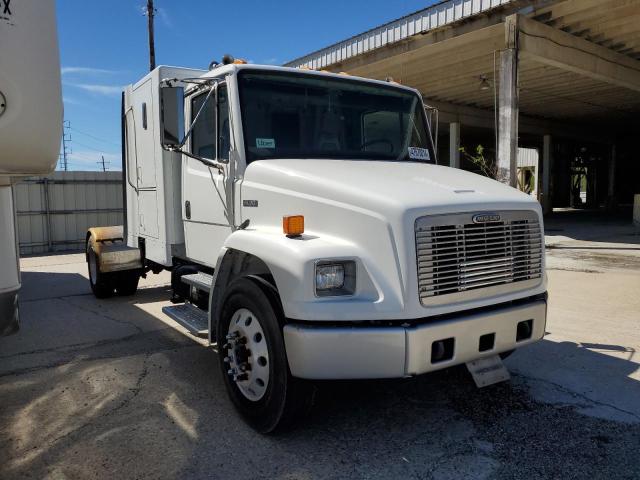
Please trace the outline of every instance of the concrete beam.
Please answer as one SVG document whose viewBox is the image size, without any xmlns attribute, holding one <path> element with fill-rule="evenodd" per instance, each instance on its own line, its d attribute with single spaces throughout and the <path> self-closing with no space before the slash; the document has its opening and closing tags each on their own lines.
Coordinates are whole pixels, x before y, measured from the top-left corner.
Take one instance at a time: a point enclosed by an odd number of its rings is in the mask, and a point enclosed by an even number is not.
<svg viewBox="0 0 640 480">
<path fill-rule="evenodd" d="M 516 14 L 507 18 L 507 23 L 517 24 L 518 32 L 517 44 L 522 58 L 529 58 L 541 63 L 582 75 L 596 80 L 623 87 L 640 92 L 640 61 L 618 53 L 607 48 L 523 16 Z"/>
<path fill-rule="evenodd" d="M 520 113 L 518 129 L 519 133 L 540 136 L 552 132 L 554 136 L 592 141 L 610 142 L 616 132 L 607 130 L 605 126 L 601 126 L 596 129 L 587 125 L 575 124 L 553 120 L 531 117 Z M 450 103 L 431 98 L 423 94 L 426 103 L 438 109 L 440 125 L 444 125 L 456 122 L 471 127 L 495 130 L 495 113 L 493 108 L 487 109 Z"/>
<path fill-rule="evenodd" d="M 449 157 L 450 167 L 455 168 L 461 168 L 460 155 L 460 123 L 454 122 L 449 124 Z"/>
<path fill-rule="evenodd" d="M 520 112 L 518 123 L 518 135 L 542 136 L 552 132 L 554 137 L 569 138 L 591 142 L 598 142 L 609 143 L 618 132 L 614 129 L 610 129 L 605 125 L 601 125 L 596 128 L 589 125 L 575 124 L 543 118 L 531 117 Z M 495 131 L 495 110 L 456 104 L 434 99 L 424 95 L 424 99 L 426 103 L 438 109 L 438 113 L 440 125 L 446 129 L 446 125 L 453 123 L 460 123 L 468 127 L 479 128 Z"/>
</svg>

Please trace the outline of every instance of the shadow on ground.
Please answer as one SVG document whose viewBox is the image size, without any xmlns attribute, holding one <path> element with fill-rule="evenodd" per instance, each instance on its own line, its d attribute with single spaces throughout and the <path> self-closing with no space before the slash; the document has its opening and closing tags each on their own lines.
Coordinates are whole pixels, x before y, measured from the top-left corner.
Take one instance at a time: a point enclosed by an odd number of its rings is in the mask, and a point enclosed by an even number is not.
<svg viewBox="0 0 640 480">
<path fill-rule="evenodd" d="M 82 275 L 26 272 L 23 277 L 30 300 L 23 302 L 24 331 L 18 336 L 0 340 L 0 477 L 5 478 L 291 478 L 598 478 L 640 478 L 640 463 L 635 461 L 640 443 L 640 418 L 637 410 L 627 410 L 595 399 L 610 388 L 631 399 L 640 397 L 640 384 L 628 376 L 638 368 L 626 346 L 542 342 L 531 347 L 530 366 L 516 369 L 511 382 L 477 390 L 463 367 L 412 379 L 393 381 L 319 383 L 315 409 L 293 429 L 277 436 L 260 436 L 247 427 L 236 414 L 226 396 L 214 352 L 159 320 L 160 303 L 168 297 L 168 287 L 144 288 L 135 297 L 97 300 L 86 293 L 86 280 Z M 537 369 L 535 362 L 548 366 L 550 361 L 576 372 L 576 379 L 594 369 L 607 375 L 596 387 L 604 392 L 578 393 L 566 376 L 555 382 L 529 375 Z M 74 294 L 54 298 L 50 295 L 59 284 L 73 284 Z M 531 391 L 544 388 L 549 402 L 534 402 Z M 600 352 L 608 349 L 629 357 L 617 358 Z"/>
<path fill-rule="evenodd" d="M 518 352 L 507 361 L 513 381 L 477 391 L 464 368 L 456 368 L 413 379 L 394 381 L 320 383 L 313 411 L 292 430 L 271 438 L 255 434 L 236 414 L 226 396 L 214 352 L 163 322 L 160 310 L 170 295 L 166 285 L 141 289 L 136 296 L 97 300 L 90 295 L 85 266 L 70 256 L 59 255 L 47 266 L 36 257 L 26 260 L 34 269 L 59 271 L 23 272 L 22 305 L 23 331 L 16 336 L 0 340 L 0 478 L 330 478 L 639 478 L 640 412 L 636 352 L 626 345 L 543 341 Z M 560 240 L 551 246 L 550 254 L 575 260 L 622 267 L 633 274 L 640 242 L 626 212 L 619 216 L 590 212 L 557 212 L 546 220 L 547 233 Z M 572 302 L 570 309 L 579 310 L 581 306 Z"/>
<path fill-rule="evenodd" d="M 633 225 L 631 209 L 625 208 L 615 212 L 609 212 L 598 210 L 576 210 L 556 211 L 545 217 L 545 234 L 553 236 L 565 236 L 573 240 L 594 242 L 623 243 L 634 245 L 640 245 L 640 228 Z"/>
</svg>

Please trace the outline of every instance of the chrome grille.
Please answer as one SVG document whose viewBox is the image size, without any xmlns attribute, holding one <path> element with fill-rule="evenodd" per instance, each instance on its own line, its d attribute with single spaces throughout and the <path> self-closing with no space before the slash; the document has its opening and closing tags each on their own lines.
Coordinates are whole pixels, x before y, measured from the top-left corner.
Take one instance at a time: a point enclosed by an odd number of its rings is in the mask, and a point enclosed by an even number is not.
<svg viewBox="0 0 640 480">
<path fill-rule="evenodd" d="M 543 236 L 536 212 L 519 211 L 499 212 L 499 220 L 486 223 L 472 223 L 472 217 L 483 216 L 475 214 L 460 214 L 443 216 L 423 217 L 417 220 L 415 231 L 417 257 L 419 296 L 423 304 L 437 303 L 438 297 L 447 295 L 446 301 L 455 300 L 452 296 L 469 298 L 481 296 L 486 291 L 470 292 L 482 289 L 492 289 L 492 294 L 527 288 L 540 282 L 542 275 Z M 488 218 L 495 219 L 493 211 Z"/>
</svg>

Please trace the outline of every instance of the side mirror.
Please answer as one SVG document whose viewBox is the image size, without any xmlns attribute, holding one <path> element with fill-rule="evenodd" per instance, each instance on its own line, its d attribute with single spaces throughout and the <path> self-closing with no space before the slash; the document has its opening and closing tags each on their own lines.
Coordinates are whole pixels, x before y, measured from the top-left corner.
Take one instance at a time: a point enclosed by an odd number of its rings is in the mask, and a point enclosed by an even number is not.
<svg viewBox="0 0 640 480">
<path fill-rule="evenodd" d="M 163 148 L 172 148 L 181 147 L 184 142 L 184 87 L 170 87 L 166 86 L 161 88 L 161 140 Z"/>
</svg>

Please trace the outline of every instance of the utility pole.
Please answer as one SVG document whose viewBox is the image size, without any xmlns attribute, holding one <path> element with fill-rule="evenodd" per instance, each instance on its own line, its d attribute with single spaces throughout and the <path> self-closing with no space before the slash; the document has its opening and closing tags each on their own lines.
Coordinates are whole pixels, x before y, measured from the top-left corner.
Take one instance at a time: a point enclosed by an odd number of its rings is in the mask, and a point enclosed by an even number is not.
<svg viewBox="0 0 640 480">
<path fill-rule="evenodd" d="M 154 10 L 153 0 L 147 0 L 146 13 L 148 20 L 148 29 L 149 51 L 149 67 L 150 71 L 154 70 L 156 65 L 155 58 L 154 30 L 154 22 L 155 8 Z"/>
<path fill-rule="evenodd" d="M 105 156 L 101 155 L 101 161 L 95 162 L 98 163 L 100 166 L 101 164 L 102 171 L 105 172 L 107 171 L 106 163 L 104 157 Z"/>
<path fill-rule="evenodd" d="M 59 157 L 59 162 L 61 167 L 63 171 L 68 171 L 68 154 L 73 153 L 69 144 L 71 141 L 71 136 L 69 132 L 70 126 L 70 121 L 66 119 L 63 123 L 64 130 L 63 128 L 62 145 L 62 151 Z"/>
</svg>

